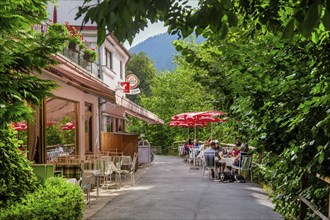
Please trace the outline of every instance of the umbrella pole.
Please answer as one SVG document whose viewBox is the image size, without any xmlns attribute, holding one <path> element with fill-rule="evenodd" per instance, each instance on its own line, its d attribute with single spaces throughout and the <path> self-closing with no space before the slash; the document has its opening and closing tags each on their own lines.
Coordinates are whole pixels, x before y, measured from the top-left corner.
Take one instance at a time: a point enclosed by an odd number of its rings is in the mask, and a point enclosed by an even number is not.
<svg viewBox="0 0 330 220">
<path fill-rule="evenodd" d="M 212 134 L 212 122 L 211 125 L 211 141 L 213 139 Z"/>
<path fill-rule="evenodd" d="M 194 127 L 195 136 L 195 140 L 197 138 L 196 131 L 196 124 Z"/>
</svg>

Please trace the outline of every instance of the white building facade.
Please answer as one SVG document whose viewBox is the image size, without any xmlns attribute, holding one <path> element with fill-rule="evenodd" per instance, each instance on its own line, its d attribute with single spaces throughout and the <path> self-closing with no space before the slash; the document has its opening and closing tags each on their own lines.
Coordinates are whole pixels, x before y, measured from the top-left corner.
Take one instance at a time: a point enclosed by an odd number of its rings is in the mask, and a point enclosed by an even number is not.
<svg viewBox="0 0 330 220">
<path fill-rule="evenodd" d="M 53 91 L 54 97 L 50 97 L 45 100 L 41 110 L 38 114 L 40 115 L 40 126 L 35 126 L 35 130 L 36 138 L 29 138 L 29 145 L 36 146 L 36 150 L 35 155 L 30 156 L 40 163 L 50 162 L 53 159 L 55 150 L 58 145 L 62 146 L 64 150 L 63 155 L 78 155 L 78 157 L 83 158 L 87 155 L 96 154 L 103 150 L 104 144 L 103 131 L 105 134 L 114 133 L 125 133 L 126 121 L 127 113 L 151 124 L 163 124 L 164 122 L 151 112 L 137 105 L 126 98 L 122 90 L 118 90 L 118 82 L 125 82 L 126 74 L 126 65 L 130 58 L 130 54 L 126 48 L 118 41 L 114 35 L 109 34 L 103 44 L 99 48 L 97 45 L 97 29 L 95 25 L 87 24 L 80 33 L 84 38 L 87 47 L 95 49 L 98 53 L 98 59 L 94 62 L 87 62 L 82 57 L 82 53 L 73 51 L 67 48 L 60 54 L 55 54 L 54 57 L 60 64 L 43 71 L 41 78 L 53 80 L 57 83 L 59 87 Z M 78 30 L 80 30 L 81 20 L 74 20 L 77 11 L 77 7 L 82 5 L 84 1 L 76 0 L 61 0 L 56 3 L 56 7 L 50 3 L 48 9 L 50 23 L 68 24 Z M 123 148 L 123 142 L 118 144 Z M 113 146 L 106 146 L 107 150 Z"/>
</svg>

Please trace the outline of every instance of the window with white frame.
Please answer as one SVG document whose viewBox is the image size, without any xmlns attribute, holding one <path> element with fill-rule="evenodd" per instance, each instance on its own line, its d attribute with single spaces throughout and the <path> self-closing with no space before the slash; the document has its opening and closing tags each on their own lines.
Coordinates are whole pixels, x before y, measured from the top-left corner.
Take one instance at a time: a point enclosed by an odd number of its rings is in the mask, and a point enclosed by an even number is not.
<svg viewBox="0 0 330 220">
<path fill-rule="evenodd" d="M 124 62 L 120 61 L 120 79 L 123 79 L 124 78 L 123 74 L 124 76 L 124 68 L 123 63 Z"/>
<path fill-rule="evenodd" d="M 112 54 L 109 50 L 105 50 L 106 64 L 106 65 L 109 69 L 113 70 L 113 59 Z"/>
</svg>

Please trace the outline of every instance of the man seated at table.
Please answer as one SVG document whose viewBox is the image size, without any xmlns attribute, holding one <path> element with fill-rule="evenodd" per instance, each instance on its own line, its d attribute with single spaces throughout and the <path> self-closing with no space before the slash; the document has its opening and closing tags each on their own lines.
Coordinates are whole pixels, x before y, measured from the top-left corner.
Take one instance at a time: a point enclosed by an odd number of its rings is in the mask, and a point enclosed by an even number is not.
<svg viewBox="0 0 330 220">
<path fill-rule="evenodd" d="M 225 167 L 225 163 L 220 162 L 221 157 L 220 159 L 219 153 L 220 152 L 216 151 L 216 145 L 215 141 L 211 141 L 210 143 L 210 147 L 205 150 L 204 155 L 204 159 L 206 163 L 207 166 L 213 166 L 216 168 L 214 169 L 209 169 L 211 170 L 211 174 L 213 179 L 217 176 L 218 176 L 219 170 L 218 172 L 218 168 L 224 169 L 222 168 Z"/>
</svg>

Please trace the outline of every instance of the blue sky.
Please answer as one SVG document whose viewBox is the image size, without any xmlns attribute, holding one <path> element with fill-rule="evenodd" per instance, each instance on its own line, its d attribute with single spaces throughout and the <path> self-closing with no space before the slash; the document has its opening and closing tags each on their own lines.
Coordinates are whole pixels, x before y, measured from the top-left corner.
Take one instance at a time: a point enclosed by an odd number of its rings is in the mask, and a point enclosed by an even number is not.
<svg viewBox="0 0 330 220">
<path fill-rule="evenodd" d="M 127 49 L 129 49 L 134 46 L 142 42 L 148 38 L 162 33 L 167 32 L 167 28 L 163 26 L 163 22 L 159 22 L 157 23 L 149 24 L 147 28 L 145 28 L 145 30 L 140 32 L 134 39 L 131 46 L 130 44 L 129 46 L 128 42 L 124 42 L 126 43 L 124 44 Z"/>
<path fill-rule="evenodd" d="M 140 32 L 138 35 L 136 35 L 132 43 L 132 45 L 129 45 L 127 41 L 124 45 L 127 49 L 128 49 L 142 42 L 148 38 L 162 33 L 167 32 L 167 28 L 162 25 L 165 23 L 161 22 L 159 22 L 157 23 L 149 24 L 147 28 L 145 28 L 145 30 Z M 189 0 L 188 3 L 189 4 L 194 7 L 197 7 L 198 3 L 199 0 Z"/>
</svg>

